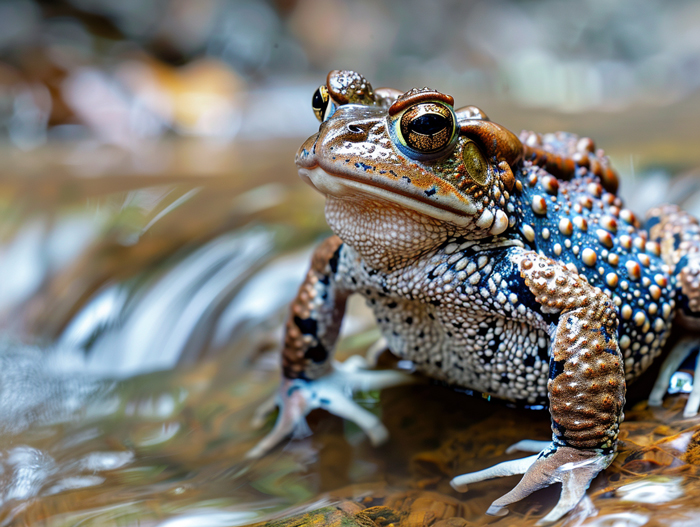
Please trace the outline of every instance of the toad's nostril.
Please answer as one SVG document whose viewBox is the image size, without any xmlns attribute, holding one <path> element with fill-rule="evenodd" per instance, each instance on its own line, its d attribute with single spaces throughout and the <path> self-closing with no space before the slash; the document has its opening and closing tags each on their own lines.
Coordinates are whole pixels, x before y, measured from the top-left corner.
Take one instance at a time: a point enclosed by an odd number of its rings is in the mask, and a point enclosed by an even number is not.
<svg viewBox="0 0 700 527">
<path fill-rule="evenodd" d="M 363 129 L 357 125 L 351 124 L 347 126 L 347 129 L 352 133 L 363 133 Z"/>
</svg>

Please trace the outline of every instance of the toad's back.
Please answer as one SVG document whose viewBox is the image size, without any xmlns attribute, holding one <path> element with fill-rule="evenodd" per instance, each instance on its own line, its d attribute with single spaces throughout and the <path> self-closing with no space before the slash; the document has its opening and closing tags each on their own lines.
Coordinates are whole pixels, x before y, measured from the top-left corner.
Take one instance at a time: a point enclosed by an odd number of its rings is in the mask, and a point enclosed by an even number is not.
<svg viewBox="0 0 700 527">
<path fill-rule="evenodd" d="M 517 229 L 529 247 L 578 271 L 594 286 L 598 287 L 613 300 L 620 322 L 618 333 L 619 346 L 625 361 L 625 375 L 628 380 L 635 378 L 645 370 L 660 353 L 669 334 L 676 302 L 676 279 L 660 256 L 660 244 L 650 240 L 647 231 L 640 229 L 640 224 L 634 213 L 622 207 L 622 202 L 617 196 L 603 189 L 599 178 L 581 165 L 571 181 L 559 180 L 541 168 L 525 161 L 522 171 L 517 174 L 515 214 L 519 219 Z M 553 142 L 576 141 L 576 136 L 560 133 L 549 139 Z M 589 139 L 582 147 L 591 148 Z"/>
</svg>

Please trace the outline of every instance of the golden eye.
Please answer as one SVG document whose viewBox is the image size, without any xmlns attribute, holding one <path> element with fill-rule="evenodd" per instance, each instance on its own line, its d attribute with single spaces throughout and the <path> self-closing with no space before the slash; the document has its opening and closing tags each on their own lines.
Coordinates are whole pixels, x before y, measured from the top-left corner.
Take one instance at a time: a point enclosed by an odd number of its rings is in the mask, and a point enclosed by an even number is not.
<svg viewBox="0 0 700 527">
<path fill-rule="evenodd" d="M 328 105 L 329 101 L 329 93 L 327 88 L 324 84 L 315 91 L 312 100 L 312 107 L 315 115 L 319 121 L 323 121 L 324 114 Z"/>
<path fill-rule="evenodd" d="M 462 154 L 463 162 L 467 172 L 471 179 L 481 186 L 487 185 L 488 179 L 488 166 L 486 160 L 475 143 L 470 141 L 464 145 Z"/>
<path fill-rule="evenodd" d="M 407 147 L 421 153 L 433 153 L 441 150 L 450 144 L 454 136 L 455 130 L 455 123 L 452 112 L 449 108 L 442 104 L 431 102 L 417 104 L 405 111 L 400 120 L 400 130 L 403 141 Z"/>
</svg>

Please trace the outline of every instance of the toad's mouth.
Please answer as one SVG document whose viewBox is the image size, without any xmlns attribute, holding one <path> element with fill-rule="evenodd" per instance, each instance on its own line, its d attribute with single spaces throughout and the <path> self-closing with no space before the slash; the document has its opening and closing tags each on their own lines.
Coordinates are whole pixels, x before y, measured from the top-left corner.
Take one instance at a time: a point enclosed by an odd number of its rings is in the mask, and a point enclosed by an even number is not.
<svg viewBox="0 0 700 527">
<path fill-rule="evenodd" d="M 393 187 L 389 188 L 375 184 L 371 181 L 355 179 L 344 174 L 340 175 L 332 174 L 317 166 L 313 168 L 299 168 L 298 173 L 304 181 L 322 194 L 338 198 L 359 198 L 369 196 L 393 203 L 430 217 L 462 226 L 471 224 L 477 211 L 476 207 L 462 198 L 463 204 L 461 210 L 446 203 L 440 203 L 419 195 Z"/>
</svg>

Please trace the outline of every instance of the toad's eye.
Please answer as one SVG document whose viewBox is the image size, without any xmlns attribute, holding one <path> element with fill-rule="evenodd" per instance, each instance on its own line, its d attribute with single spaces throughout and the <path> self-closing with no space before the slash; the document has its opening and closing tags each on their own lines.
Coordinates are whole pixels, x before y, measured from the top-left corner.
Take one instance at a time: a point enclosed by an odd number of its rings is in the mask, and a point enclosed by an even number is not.
<svg viewBox="0 0 700 527">
<path fill-rule="evenodd" d="M 444 104 L 433 102 L 426 102 L 417 104 L 407 109 L 400 118 L 397 133 L 400 143 L 412 151 L 421 154 L 434 154 L 446 148 L 452 141 L 455 135 L 455 122 L 452 110 Z"/>
<path fill-rule="evenodd" d="M 326 86 L 322 84 L 315 92 L 312 99 L 312 106 L 314 113 L 318 120 L 322 122 L 330 99 L 328 90 Z"/>
</svg>

